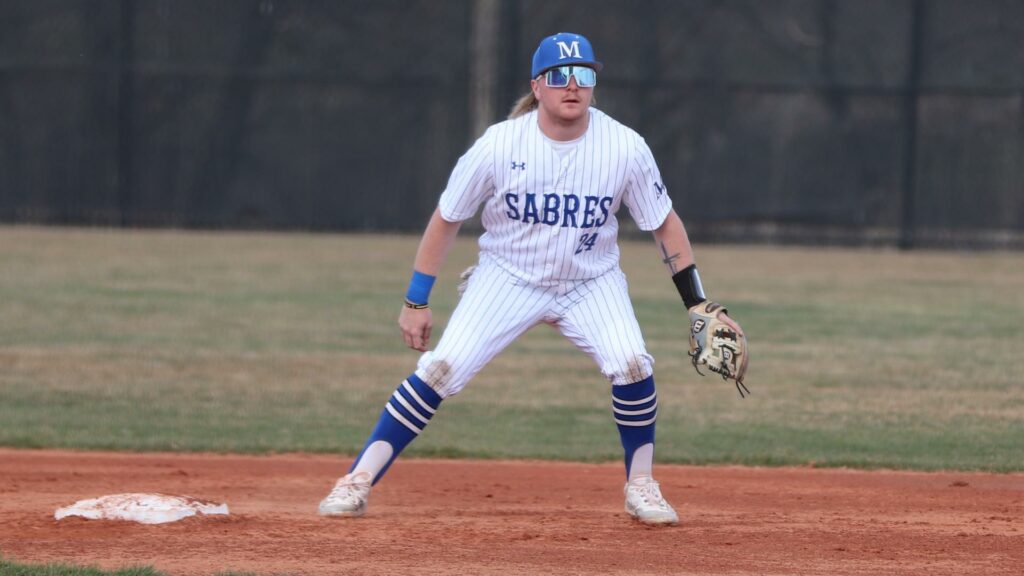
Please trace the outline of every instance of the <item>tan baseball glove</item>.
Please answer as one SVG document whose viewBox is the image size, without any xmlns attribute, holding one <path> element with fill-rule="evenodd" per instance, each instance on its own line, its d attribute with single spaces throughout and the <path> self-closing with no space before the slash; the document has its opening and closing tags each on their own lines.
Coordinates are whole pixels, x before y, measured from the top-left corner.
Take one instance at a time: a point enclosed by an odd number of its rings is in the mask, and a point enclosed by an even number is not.
<svg viewBox="0 0 1024 576">
<path fill-rule="evenodd" d="M 751 393 L 744 383 L 749 357 L 746 337 L 718 318 L 718 312 L 726 312 L 726 309 L 716 302 L 707 300 L 689 308 L 690 334 L 690 347 L 689 354 L 693 365 L 699 374 L 704 375 L 699 368 L 703 365 L 726 380 L 733 380 L 742 398 Z"/>
<path fill-rule="evenodd" d="M 477 265 L 474 264 L 465 269 L 460 275 L 460 282 L 457 286 L 457 293 L 460 298 L 464 293 L 468 285 L 470 278 L 475 271 Z"/>
</svg>

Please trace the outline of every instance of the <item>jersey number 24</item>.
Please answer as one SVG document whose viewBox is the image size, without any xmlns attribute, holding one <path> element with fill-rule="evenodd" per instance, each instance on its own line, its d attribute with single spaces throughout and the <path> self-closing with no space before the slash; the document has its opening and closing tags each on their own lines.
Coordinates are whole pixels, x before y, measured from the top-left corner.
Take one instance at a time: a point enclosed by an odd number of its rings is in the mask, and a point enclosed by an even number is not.
<svg viewBox="0 0 1024 576">
<path fill-rule="evenodd" d="M 592 249 L 598 237 L 598 233 L 594 232 L 595 233 L 585 233 L 580 237 L 578 246 L 574 254 L 579 254 L 584 251 L 588 251 Z"/>
</svg>

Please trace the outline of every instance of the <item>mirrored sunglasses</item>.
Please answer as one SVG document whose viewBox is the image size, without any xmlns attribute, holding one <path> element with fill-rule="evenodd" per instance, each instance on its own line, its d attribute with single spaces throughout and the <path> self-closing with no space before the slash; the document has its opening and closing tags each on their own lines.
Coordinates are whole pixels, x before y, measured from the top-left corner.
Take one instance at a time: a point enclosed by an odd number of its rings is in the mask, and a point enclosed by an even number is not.
<svg viewBox="0 0 1024 576">
<path fill-rule="evenodd" d="M 575 77 L 577 86 L 581 88 L 586 88 L 595 87 L 597 80 L 597 76 L 596 71 L 589 67 L 577 66 L 561 66 L 548 70 L 545 74 L 545 82 L 548 87 L 557 88 L 563 88 L 568 86 L 570 77 Z"/>
</svg>

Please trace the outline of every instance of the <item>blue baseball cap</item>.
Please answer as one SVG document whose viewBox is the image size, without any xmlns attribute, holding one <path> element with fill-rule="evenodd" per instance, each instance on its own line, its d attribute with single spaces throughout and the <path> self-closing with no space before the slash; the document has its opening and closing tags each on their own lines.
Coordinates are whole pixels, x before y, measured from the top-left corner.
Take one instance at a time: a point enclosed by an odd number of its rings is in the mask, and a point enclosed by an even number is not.
<svg viewBox="0 0 1024 576">
<path fill-rule="evenodd" d="M 561 32 L 543 39 L 534 54 L 532 64 L 532 78 L 536 78 L 550 68 L 566 65 L 587 65 L 598 71 L 602 70 L 603 64 L 595 58 L 591 44 L 584 36 L 573 33 Z"/>
</svg>

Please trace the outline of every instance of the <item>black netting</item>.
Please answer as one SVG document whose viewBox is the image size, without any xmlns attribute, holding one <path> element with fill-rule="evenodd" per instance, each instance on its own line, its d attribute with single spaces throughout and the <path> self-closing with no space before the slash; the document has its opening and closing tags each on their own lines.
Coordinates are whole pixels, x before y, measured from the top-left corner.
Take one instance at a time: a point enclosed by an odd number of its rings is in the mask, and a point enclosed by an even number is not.
<svg viewBox="0 0 1024 576">
<path fill-rule="evenodd" d="M 527 86 L 530 57 L 540 37 L 560 30 L 586 33 L 606 64 L 597 93 L 598 106 L 647 137 L 691 235 L 707 239 L 833 239 L 846 242 L 989 243 L 1020 245 L 1024 218 L 1024 4 L 1016 0 L 792 0 L 592 1 L 536 0 L 341 0 L 121 0 L 0 0 L 0 221 L 132 225 L 420 231 L 455 161 L 473 139 L 479 123 L 498 121 Z M 485 119 L 473 107 L 472 77 L 482 60 L 497 68 Z M 474 45 L 474 33 L 489 20 L 498 37 Z"/>
</svg>

